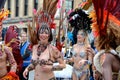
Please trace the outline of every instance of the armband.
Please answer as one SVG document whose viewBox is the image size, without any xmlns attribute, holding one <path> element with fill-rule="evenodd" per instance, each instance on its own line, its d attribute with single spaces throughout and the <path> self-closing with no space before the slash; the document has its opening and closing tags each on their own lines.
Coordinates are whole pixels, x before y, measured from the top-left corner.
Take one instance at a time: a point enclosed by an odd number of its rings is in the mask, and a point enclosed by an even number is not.
<svg viewBox="0 0 120 80">
<path fill-rule="evenodd" d="M 34 69 L 34 65 L 33 67 L 31 63 L 27 68 L 29 72 L 30 71 Z"/>
<path fill-rule="evenodd" d="M 88 60 L 84 63 L 90 65 L 92 64 L 92 62 Z"/>
<path fill-rule="evenodd" d="M 53 66 L 51 70 L 54 71 L 58 71 L 64 69 L 57 66 Z"/>
<path fill-rule="evenodd" d="M 91 65 L 89 64 L 92 64 L 92 62 L 88 60 L 87 63 L 87 64 Z"/>
</svg>

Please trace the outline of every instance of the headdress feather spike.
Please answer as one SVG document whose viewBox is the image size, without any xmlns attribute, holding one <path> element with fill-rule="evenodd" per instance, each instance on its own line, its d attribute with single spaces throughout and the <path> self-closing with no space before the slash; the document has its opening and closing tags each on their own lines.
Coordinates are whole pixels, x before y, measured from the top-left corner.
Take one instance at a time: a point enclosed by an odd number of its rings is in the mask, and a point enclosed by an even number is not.
<svg viewBox="0 0 120 80">
<path fill-rule="evenodd" d="M 38 11 L 36 15 L 34 15 L 33 20 L 33 25 L 31 25 L 35 28 L 31 28 L 31 27 L 29 24 L 28 27 L 30 36 L 30 40 L 32 44 L 33 45 L 38 43 L 37 38 L 37 36 L 34 36 L 38 34 L 37 33 L 39 29 L 42 25 L 46 25 L 51 28 L 56 25 L 54 24 L 53 20 L 54 22 L 54 16 L 56 12 L 57 8 L 57 4 L 58 0 L 43 0 L 43 8 L 39 10 Z M 33 36 L 32 37 L 33 34 L 35 35 Z"/>
<path fill-rule="evenodd" d="M 96 46 L 99 46 L 96 48 L 103 49 L 109 49 L 109 48 L 114 46 L 112 45 L 113 43 L 111 43 L 112 38 L 110 40 L 110 36 L 113 37 L 114 36 L 115 38 L 119 38 L 119 36 L 117 36 L 119 33 L 120 31 L 119 32 L 120 26 L 120 0 L 93 0 L 93 2 L 95 10 L 95 15 L 93 19 L 92 17 L 94 24 L 93 22 L 92 30 L 94 30 L 93 33 L 96 34 L 98 34 L 94 36 L 98 38 L 97 39 L 99 42 L 100 43 Z M 113 44 L 119 45 L 120 43 L 118 40 L 119 43 L 113 42 L 115 43 Z M 113 33 L 116 32 L 118 33 L 118 34 Z M 96 19 L 95 17 L 96 15 Z M 114 28 L 115 27 L 117 28 Z"/>
</svg>

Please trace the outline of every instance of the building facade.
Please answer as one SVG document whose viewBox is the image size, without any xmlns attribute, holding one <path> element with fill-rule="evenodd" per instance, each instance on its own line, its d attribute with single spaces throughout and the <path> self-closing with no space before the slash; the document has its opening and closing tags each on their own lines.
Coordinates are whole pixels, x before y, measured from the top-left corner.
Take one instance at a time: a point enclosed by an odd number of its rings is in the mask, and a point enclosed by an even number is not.
<svg viewBox="0 0 120 80">
<path fill-rule="evenodd" d="M 42 8 L 42 6 L 43 0 L 6 0 L 6 2 L 4 8 L 10 10 L 10 13 L 8 19 L 3 22 L 3 27 L 8 27 L 10 25 L 14 25 L 14 24 L 18 26 L 19 28 L 24 27 L 26 27 L 26 25 L 28 21 L 32 21 L 33 11 L 33 9 L 39 10 L 37 9 Z M 75 8 L 76 8 L 81 1 L 82 0 L 63 0 L 64 2 L 64 6 L 63 4 L 65 11 L 69 12 L 68 11 Z M 57 23 L 58 26 L 59 22 L 59 18 L 58 18 L 56 20 L 55 18 L 55 22 Z"/>
<path fill-rule="evenodd" d="M 10 25 L 14 25 L 14 24 L 18 26 L 19 28 L 24 27 L 26 27 L 26 25 L 28 21 L 32 21 L 33 11 L 33 9 L 37 9 L 41 7 L 42 7 L 43 0 L 6 0 L 6 2 L 4 8 L 9 10 L 10 12 L 9 17 L 8 15 L 8 19 L 3 22 L 3 27 L 8 27 Z"/>
</svg>

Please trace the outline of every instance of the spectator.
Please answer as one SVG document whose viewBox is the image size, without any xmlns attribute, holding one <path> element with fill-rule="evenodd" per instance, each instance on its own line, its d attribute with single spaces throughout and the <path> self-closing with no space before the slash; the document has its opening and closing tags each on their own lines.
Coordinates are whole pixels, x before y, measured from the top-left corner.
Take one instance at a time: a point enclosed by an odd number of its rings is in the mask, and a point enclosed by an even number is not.
<svg viewBox="0 0 120 80">
<path fill-rule="evenodd" d="M 30 43 L 27 39 L 28 39 L 27 32 L 27 28 L 22 28 L 21 33 L 21 39 L 20 52 L 21 55 L 23 60 L 22 70 L 20 76 L 20 80 L 28 80 L 24 78 L 22 74 L 23 74 L 23 72 L 28 65 L 30 64 L 31 58 L 31 54 L 32 52 L 29 47 Z"/>
</svg>

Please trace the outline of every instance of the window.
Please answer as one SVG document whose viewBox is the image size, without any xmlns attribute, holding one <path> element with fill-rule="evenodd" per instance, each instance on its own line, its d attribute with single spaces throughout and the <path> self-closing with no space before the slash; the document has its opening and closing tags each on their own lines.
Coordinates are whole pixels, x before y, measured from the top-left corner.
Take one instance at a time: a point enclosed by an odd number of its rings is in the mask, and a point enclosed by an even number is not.
<svg viewBox="0 0 120 80">
<path fill-rule="evenodd" d="M 73 0 L 65 0 L 65 6 L 66 12 L 67 12 L 72 9 L 73 9 Z"/>
<path fill-rule="evenodd" d="M 25 9 L 24 10 L 24 15 L 26 16 L 28 13 L 28 0 L 25 0 L 24 5 Z"/>
<path fill-rule="evenodd" d="M 10 12 L 11 8 L 11 0 L 8 0 L 8 9 Z M 10 14 L 7 16 L 10 17 Z"/>
<path fill-rule="evenodd" d="M 19 0 L 16 0 L 16 18 L 19 14 Z"/>
<path fill-rule="evenodd" d="M 38 7 L 38 0 L 34 0 L 34 9 L 36 9 L 37 11 Z"/>
</svg>

